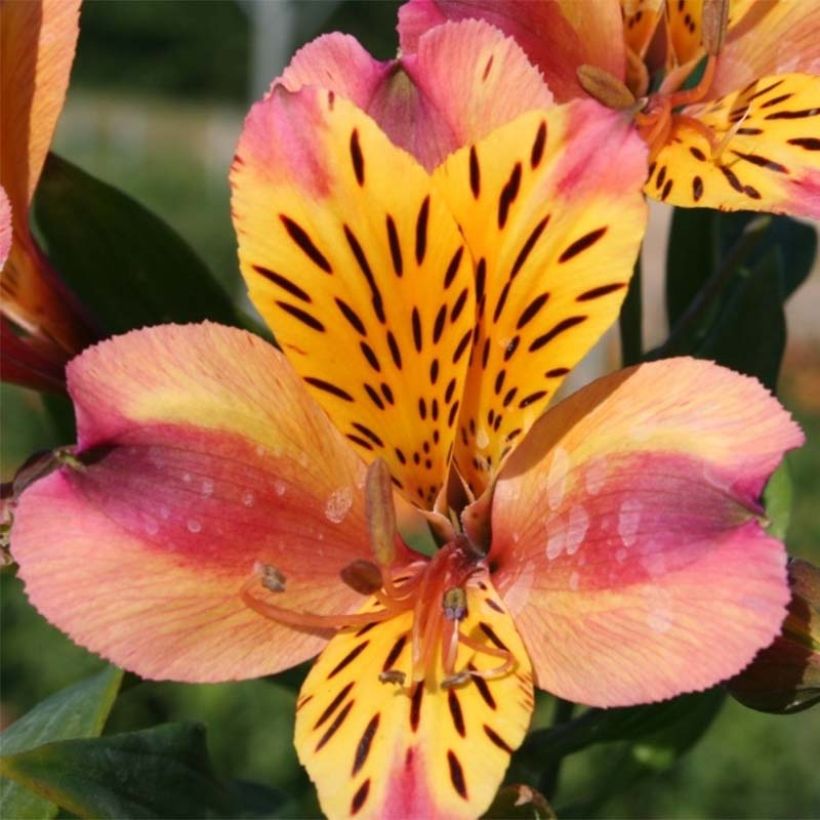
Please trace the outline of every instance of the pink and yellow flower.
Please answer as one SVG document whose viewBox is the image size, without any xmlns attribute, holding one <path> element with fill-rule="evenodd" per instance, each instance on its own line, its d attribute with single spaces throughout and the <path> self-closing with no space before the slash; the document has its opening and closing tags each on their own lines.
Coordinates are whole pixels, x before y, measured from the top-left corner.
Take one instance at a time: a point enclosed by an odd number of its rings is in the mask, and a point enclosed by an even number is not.
<svg viewBox="0 0 820 820">
<path fill-rule="evenodd" d="M 11 545 L 30 599 L 44 615 L 88 648 L 146 677 L 213 682 L 275 673 L 320 653 L 297 703 L 296 745 L 328 816 L 471 817 L 486 809 L 528 727 L 535 686 L 576 701 L 604 706 L 641 703 L 707 687 L 736 673 L 778 633 L 789 597 L 783 546 L 762 529 L 761 491 L 785 452 L 803 440 L 795 424 L 760 384 L 709 363 L 680 359 L 643 365 L 599 380 L 543 413 L 565 375 L 616 317 L 644 230 L 646 147 L 620 115 L 588 100 L 502 109 L 494 72 L 520 57 L 514 45 L 486 27 L 469 24 L 426 34 L 464 40 L 444 78 L 453 84 L 433 102 L 419 91 L 444 56 L 436 49 L 383 71 L 374 63 L 349 81 L 342 69 L 361 52 L 343 37 L 304 53 L 247 119 L 232 171 L 233 209 L 242 268 L 252 298 L 275 332 L 282 352 L 246 332 L 213 325 L 168 326 L 129 333 L 86 350 L 67 369 L 78 421 L 77 459 L 26 490 L 19 501 Z M 442 547 L 430 558 L 412 550 L 395 530 L 393 498 L 409 502 L 430 522 Z M 408 125 L 432 109 L 430 132 Z M 335 87 L 316 83 L 319 64 Z"/>
<path fill-rule="evenodd" d="M 2 103 L 0 122 L 0 329 L 2 333 L 2 379 L 49 390 L 64 387 L 64 363 L 91 339 L 87 326 L 79 311 L 29 231 L 28 212 L 64 101 L 77 40 L 80 0 L 30 0 L 26 2 L 3 2 L 0 6 L 0 99 Z"/>
<path fill-rule="evenodd" d="M 820 3 L 816 0 L 596 0 L 593 11 L 586 0 L 410 0 L 400 11 L 401 48 L 412 54 L 424 32 L 446 20 L 483 19 L 516 38 L 560 101 L 586 96 L 587 92 L 628 113 L 651 149 L 646 194 L 673 205 L 776 212 L 820 218 L 820 138 Z M 683 85 L 705 59 L 703 76 L 693 89 Z"/>
</svg>

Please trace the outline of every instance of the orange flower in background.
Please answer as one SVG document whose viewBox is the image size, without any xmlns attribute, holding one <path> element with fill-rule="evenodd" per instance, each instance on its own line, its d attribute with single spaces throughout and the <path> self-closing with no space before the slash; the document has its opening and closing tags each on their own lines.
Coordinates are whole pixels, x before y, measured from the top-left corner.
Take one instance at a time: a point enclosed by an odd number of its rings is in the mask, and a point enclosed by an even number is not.
<svg viewBox="0 0 820 820">
<path fill-rule="evenodd" d="M 765 211 L 820 218 L 820 2 L 813 0 L 600 0 L 592 4 L 582 0 L 412 0 L 401 8 L 399 30 L 403 51 L 412 54 L 422 33 L 446 20 L 484 19 L 516 38 L 560 102 L 589 93 L 609 105 L 627 112 L 651 148 L 646 194 L 672 205 Z M 690 88 L 691 79 L 702 64 L 703 76 Z"/>
<path fill-rule="evenodd" d="M 2 333 L 2 379 L 49 390 L 64 388 L 64 363 L 92 338 L 81 313 L 31 235 L 28 222 L 28 212 L 64 101 L 77 39 L 80 0 L 3 0 L 0 10 L 0 183 L 4 204 L 0 209 L 0 231 L 12 237 L 6 253 L 1 254 L 0 297 L 0 318 Z"/>
<path fill-rule="evenodd" d="M 240 263 L 253 300 L 276 334 L 282 353 L 250 334 L 216 325 L 167 326 L 130 333 L 88 349 L 67 368 L 79 426 L 75 460 L 23 491 L 15 515 L 11 546 L 33 605 L 79 643 L 146 677 L 196 681 L 232 680 L 276 673 L 320 653 L 297 700 L 296 745 L 328 816 L 474 817 L 487 808 L 530 721 L 535 686 L 580 702 L 608 706 L 648 702 L 707 687 L 736 673 L 779 631 L 789 596 L 783 545 L 762 530 L 761 491 L 784 453 L 803 439 L 796 426 L 758 383 L 706 362 L 683 359 L 648 364 L 603 378 L 544 413 L 561 380 L 616 318 L 645 227 L 646 146 L 620 115 L 588 99 L 500 114 L 486 88 L 508 104 L 501 66 L 521 58 L 514 45 L 485 26 L 465 23 L 425 35 L 454 39 L 447 89 L 437 100 L 418 92 L 448 51 L 386 65 L 355 56 L 349 37 L 327 40 L 303 54 L 247 119 L 231 174 Z M 393 493 L 430 520 L 442 546 L 431 558 L 412 551 L 395 530 Z M 453 109 L 481 114 L 459 131 L 444 126 Z M 409 123 L 426 116 L 435 141 Z M 334 81 L 330 88 L 315 83 L 317 65 Z M 294 79 L 299 64 L 314 81 Z"/>
</svg>

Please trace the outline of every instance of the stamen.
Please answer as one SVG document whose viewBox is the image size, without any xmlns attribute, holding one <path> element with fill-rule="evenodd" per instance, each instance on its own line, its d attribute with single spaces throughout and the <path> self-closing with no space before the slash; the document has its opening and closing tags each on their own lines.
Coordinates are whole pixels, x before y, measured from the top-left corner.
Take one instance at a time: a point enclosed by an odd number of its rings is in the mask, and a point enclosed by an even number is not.
<svg viewBox="0 0 820 820">
<path fill-rule="evenodd" d="M 272 565 L 256 562 L 254 566 L 254 571 L 259 577 L 260 583 L 267 589 L 272 592 L 284 592 L 286 579 L 283 573 Z"/>
<path fill-rule="evenodd" d="M 617 110 L 626 110 L 632 108 L 636 101 L 635 97 L 626 85 L 614 76 L 605 70 L 593 65 L 584 64 L 577 69 L 576 75 L 582 88 L 595 99 L 607 107 Z"/>
<path fill-rule="evenodd" d="M 365 488 L 365 507 L 371 545 L 378 564 L 384 567 L 390 566 L 395 558 L 396 520 L 391 479 L 388 467 L 380 457 L 370 464 L 367 470 Z"/>
<path fill-rule="evenodd" d="M 377 593 L 383 587 L 383 575 L 378 565 L 366 560 L 356 560 L 342 569 L 340 575 L 343 582 L 357 592 L 363 595 L 371 595 Z"/>
<path fill-rule="evenodd" d="M 404 685 L 406 678 L 405 673 L 399 670 L 391 669 L 383 671 L 379 674 L 379 682 L 396 684 L 402 686 Z"/>
<path fill-rule="evenodd" d="M 453 587 L 446 590 L 443 596 L 442 603 L 445 619 L 452 621 L 459 621 L 464 619 L 467 614 L 467 601 L 466 594 L 463 588 L 459 587 Z"/>
<path fill-rule="evenodd" d="M 473 673 L 468 670 L 464 670 L 456 674 L 451 675 L 442 680 L 440 685 L 444 690 L 458 686 L 471 680 Z"/>
</svg>

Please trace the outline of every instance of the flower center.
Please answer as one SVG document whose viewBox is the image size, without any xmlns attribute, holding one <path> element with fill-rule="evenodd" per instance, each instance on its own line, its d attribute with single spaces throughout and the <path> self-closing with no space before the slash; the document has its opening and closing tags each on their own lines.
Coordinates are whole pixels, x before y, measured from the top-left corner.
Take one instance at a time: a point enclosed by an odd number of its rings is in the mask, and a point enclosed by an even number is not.
<svg viewBox="0 0 820 820">
<path fill-rule="evenodd" d="M 396 534 L 389 475 L 383 462 L 377 461 L 369 468 L 366 489 L 368 521 L 375 562 L 358 558 L 340 571 L 340 581 L 369 600 L 362 610 L 353 614 L 322 614 L 298 611 L 276 605 L 275 596 L 285 591 L 288 579 L 277 567 L 258 562 L 240 590 L 240 598 L 250 609 L 276 622 L 303 629 L 330 629 L 359 628 L 391 619 L 412 611 L 410 668 L 406 670 L 390 668 L 380 671 L 381 682 L 413 686 L 422 681 L 437 667 L 439 651 L 444 677 L 438 683 L 445 688 L 463 683 L 474 677 L 492 679 L 506 675 L 516 664 L 509 651 L 475 641 L 461 631 L 460 626 L 468 614 L 468 586 L 477 576 L 488 573 L 486 567 L 465 535 L 457 535 L 429 560 L 421 560 L 399 566 L 394 565 Z M 459 644 L 475 652 L 499 658 L 499 666 L 483 670 L 473 668 L 455 669 Z"/>
</svg>

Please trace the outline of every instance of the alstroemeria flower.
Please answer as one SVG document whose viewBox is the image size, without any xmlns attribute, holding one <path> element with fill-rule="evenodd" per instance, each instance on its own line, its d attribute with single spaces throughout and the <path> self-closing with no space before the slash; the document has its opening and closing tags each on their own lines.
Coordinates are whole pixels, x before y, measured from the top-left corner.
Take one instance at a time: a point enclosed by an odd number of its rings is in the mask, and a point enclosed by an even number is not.
<svg viewBox="0 0 820 820">
<path fill-rule="evenodd" d="M 736 673 L 778 632 L 789 596 L 783 546 L 762 530 L 759 498 L 767 477 L 802 434 L 761 385 L 711 364 L 684 359 L 648 364 L 600 380 L 543 414 L 557 384 L 616 316 L 644 228 L 645 147 L 620 116 L 591 101 L 529 111 L 449 156 L 431 172 L 393 142 L 361 108 L 330 89 L 309 86 L 293 92 L 279 86 L 249 114 L 231 174 L 241 265 L 255 303 L 274 329 L 283 354 L 246 332 L 210 325 L 158 328 L 126 334 L 85 351 L 67 369 L 78 422 L 77 460 L 23 491 L 16 513 L 11 546 L 32 603 L 78 642 L 145 677 L 211 682 L 270 674 L 320 653 L 297 703 L 296 745 L 328 816 L 473 817 L 488 806 L 528 725 L 535 686 L 587 704 L 616 705 L 656 700 L 711 685 Z M 431 559 L 412 551 L 394 531 L 390 484 L 434 522 L 443 545 Z M 492 51 L 477 76 L 492 75 Z"/>
<path fill-rule="evenodd" d="M 447 20 L 482 18 L 514 37 L 539 69 L 559 102 L 585 95 L 585 89 L 614 107 L 628 111 L 651 150 L 647 195 L 674 205 L 774 212 L 820 218 L 820 9 L 818 0 L 768 2 L 764 0 L 729 0 L 727 22 L 716 19 L 724 3 L 695 0 L 596 0 L 593 10 L 587 0 L 410 0 L 400 11 L 401 48 L 412 54 L 423 33 Z M 706 56 L 704 75 L 693 89 L 682 86 Z M 713 18 L 704 28 L 703 15 L 708 4 Z M 659 85 L 657 70 L 664 65 L 667 71 Z"/>
<path fill-rule="evenodd" d="M 74 303 L 30 233 L 27 213 L 62 109 L 77 40 L 80 0 L 31 0 L 27 2 L 3 2 L 0 11 L 0 200 L 4 200 L 0 215 L 0 231 L 11 234 L 10 245 L 0 261 L 0 324 L 3 352 L 1 362 L 3 379 L 34 387 L 52 389 L 64 386 L 64 363 L 90 340 L 87 328 Z"/>
</svg>

